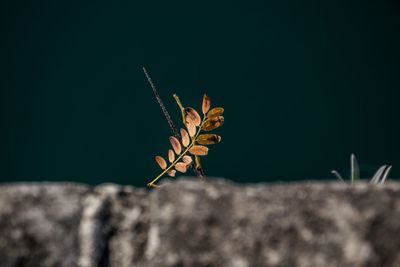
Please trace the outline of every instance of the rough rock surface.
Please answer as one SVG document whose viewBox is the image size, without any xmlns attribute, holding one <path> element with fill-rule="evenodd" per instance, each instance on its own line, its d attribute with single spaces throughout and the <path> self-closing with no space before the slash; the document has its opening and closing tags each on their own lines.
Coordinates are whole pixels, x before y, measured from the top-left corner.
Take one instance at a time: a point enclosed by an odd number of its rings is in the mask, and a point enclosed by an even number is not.
<svg viewBox="0 0 400 267">
<path fill-rule="evenodd" d="M 27 184 L 11 185 L 4 185 L 0 187 L 0 266 L 4 267 L 13 266 L 60 266 L 64 267 L 77 266 L 76 262 L 79 257 L 79 238 L 78 231 L 84 206 L 83 200 L 89 191 L 88 187 L 69 184 L 38 184 L 32 185 Z"/>
<path fill-rule="evenodd" d="M 188 179 L 167 183 L 161 189 L 150 191 L 109 184 L 95 187 L 73 184 L 48 184 L 42 183 L 1 185 L 0 190 L 0 266 L 9 267 L 35 266 L 102 267 L 154 266 L 173 267 L 195 266 L 210 267 L 295 266 L 306 267 L 400 267 L 400 184 L 391 182 L 381 187 L 360 183 L 352 187 L 339 183 L 311 183 L 238 185 L 222 180 L 211 179 L 207 182 Z"/>
</svg>

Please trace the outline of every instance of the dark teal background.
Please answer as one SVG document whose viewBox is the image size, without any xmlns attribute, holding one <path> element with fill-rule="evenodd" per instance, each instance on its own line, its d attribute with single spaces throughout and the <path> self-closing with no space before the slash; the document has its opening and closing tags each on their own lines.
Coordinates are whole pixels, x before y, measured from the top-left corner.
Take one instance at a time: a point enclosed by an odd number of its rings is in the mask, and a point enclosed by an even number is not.
<svg viewBox="0 0 400 267">
<path fill-rule="evenodd" d="M 0 57 L 1 76 L 0 87 L 0 178 L 3 182 L 27 180 L 78 181 L 93 184 L 112 182 L 143 186 L 160 171 L 152 158 L 157 154 L 166 152 L 169 147 L 168 137 L 171 133 L 140 68 L 147 67 L 176 123 L 180 123 L 180 116 L 171 95 L 176 92 L 185 104 L 200 108 L 203 92 L 208 92 L 214 104 L 226 108 L 225 125 L 217 131 L 224 137 L 223 142 L 213 148 L 203 162 L 206 174 L 246 182 L 329 178 L 332 167 L 347 174 L 349 154 L 353 151 L 359 158 L 364 176 L 372 175 L 373 169 L 384 163 L 394 164 L 392 177 L 400 174 L 399 106 L 400 72 L 400 9 L 398 1 L 302 1 L 294 0 L 272 1 L 68 1 L 16 1 L 0 7 L 1 30 Z"/>
</svg>

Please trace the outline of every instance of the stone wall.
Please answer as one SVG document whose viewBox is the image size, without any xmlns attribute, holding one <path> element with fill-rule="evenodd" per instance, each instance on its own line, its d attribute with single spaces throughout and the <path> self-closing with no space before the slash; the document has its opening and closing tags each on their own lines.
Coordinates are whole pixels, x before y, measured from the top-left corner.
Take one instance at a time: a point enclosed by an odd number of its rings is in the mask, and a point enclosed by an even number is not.
<svg viewBox="0 0 400 267">
<path fill-rule="evenodd" d="M 365 183 L 360 183 L 352 187 L 339 183 L 322 183 L 312 182 L 285 184 L 237 185 L 222 179 L 209 179 L 207 183 L 194 179 L 186 179 L 167 183 L 162 188 L 152 191 L 110 184 L 91 187 L 84 185 L 65 183 L 28 183 L 0 185 L 0 267 L 44 266 L 78 267 L 126 267 L 130 266 L 149 267 L 157 266 L 168 267 L 198 266 L 209 267 L 297 266 L 302 267 L 400 267 L 400 184 L 391 182 L 383 186 L 372 186 Z"/>
</svg>

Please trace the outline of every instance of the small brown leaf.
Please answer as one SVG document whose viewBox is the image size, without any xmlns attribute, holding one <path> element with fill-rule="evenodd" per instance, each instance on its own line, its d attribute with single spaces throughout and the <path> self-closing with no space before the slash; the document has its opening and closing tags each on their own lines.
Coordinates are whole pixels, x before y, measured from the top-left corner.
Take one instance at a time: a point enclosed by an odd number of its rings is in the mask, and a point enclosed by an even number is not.
<svg viewBox="0 0 400 267">
<path fill-rule="evenodd" d="M 172 163 L 175 159 L 175 155 L 173 150 L 169 149 L 168 154 L 168 158 L 170 163 Z"/>
<path fill-rule="evenodd" d="M 202 111 L 204 115 L 209 111 L 211 104 L 210 98 L 205 94 L 204 94 L 203 98 L 202 107 Z"/>
<path fill-rule="evenodd" d="M 199 126 L 201 122 L 201 118 L 199 114 L 194 108 L 188 107 L 184 110 L 187 122 L 192 121 L 195 126 Z"/>
<path fill-rule="evenodd" d="M 188 133 L 185 129 L 181 128 L 180 131 L 181 136 L 182 140 L 182 143 L 184 147 L 187 147 L 188 146 L 190 142 L 190 138 Z"/>
<path fill-rule="evenodd" d="M 220 107 L 217 107 L 212 109 L 207 113 L 207 117 L 211 119 L 215 118 L 223 114 L 224 112 L 224 108 Z"/>
<path fill-rule="evenodd" d="M 210 150 L 206 147 L 201 145 L 196 145 L 191 148 L 190 148 L 189 152 L 194 155 L 201 156 L 206 156 L 208 154 L 208 150 Z"/>
<path fill-rule="evenodd" d="M 166 173 L 171 177 L 175 177 L 176 171 L 177 170 L 170 170 Z"/>
<path fill-rule="evenodd" d="M 160 167 L 160 168 L 164 170 L 165 168 L 166 170 L 167 164 L 164 158 L 160 156 L 156 156 L 155 159 L 158 164 Z"/>
<path fill-rule="evenodd" d="M 217 118 L 209 119 L 207 119 L 204 123 L 202 127 L 202 129 L 206 131 L 210 131 L 215 129 L 223 125 L 224 121 L 224 117 L 222 116 L 218 116 Z"/>
<path fill-rule="evenodd" d="M 179 141 L 176 137 L 172 136 L 169 139 L 172 146 L 176 154 L 179 155 L 181 152 L 181 145 Z"/>
<path fill-rule="evenodd" d="M 197 141 L 199 144 L 204 145 L 218 144 L 222 140 L 221 136 L 214 134 L 203 134 L 198 136 Z"/>
<path fill-rule="evenodd" d="M 187 120 L 186 126 L 190 136 L 193 137 L 195 136 L 196 132 L 196 126 L 192 123 L 194 122 L 188 121 Z"/>
<path fill-rule="evenodd" d="M 176 162 L 175 169 L 178 171 L 182 173 L 185 173 L 187 170 L 188 169 L 187 165 L 183 162 L 178 162 L 177 164 Z"/>
<path fill-rule="evenodd" d="M 184 155 L 182 159 L 183 161 L 183 162 L 187 164 L 191 164 L 192 162 L 192 157 L 191 157 L 187 155 L 185 155 L 185 157 Z"/>
</svg>

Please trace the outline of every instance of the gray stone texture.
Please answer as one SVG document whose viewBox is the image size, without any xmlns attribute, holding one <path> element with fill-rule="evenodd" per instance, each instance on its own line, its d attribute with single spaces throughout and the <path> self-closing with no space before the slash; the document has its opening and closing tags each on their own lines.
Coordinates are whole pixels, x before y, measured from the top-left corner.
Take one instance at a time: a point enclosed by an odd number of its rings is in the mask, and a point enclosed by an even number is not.
<svg viewBox="0 0 400 267">
<path fill-rule="evenodd" d="M 149 267 L 198 267 L 250 267 L 254 266 L 343 267 L 400 267 L 400 184 L 392 182 L 382 186 L 376 186 L 361 182 L 353 186 L 335 182 L 309 182 L 286 184 L 269 184 L 239 185 L 223 180 L 210 178 L 206 182 L 193 179 L 184 179 L 166 183 L 157 190 L 148 190 L 110 184 L 91 187 L 84 185 L 61 183 L 27 183 L 0 185 L 0 267 L 44 266 L 83 267 L 126 267 L 130 266 Z"/>
</svg>

